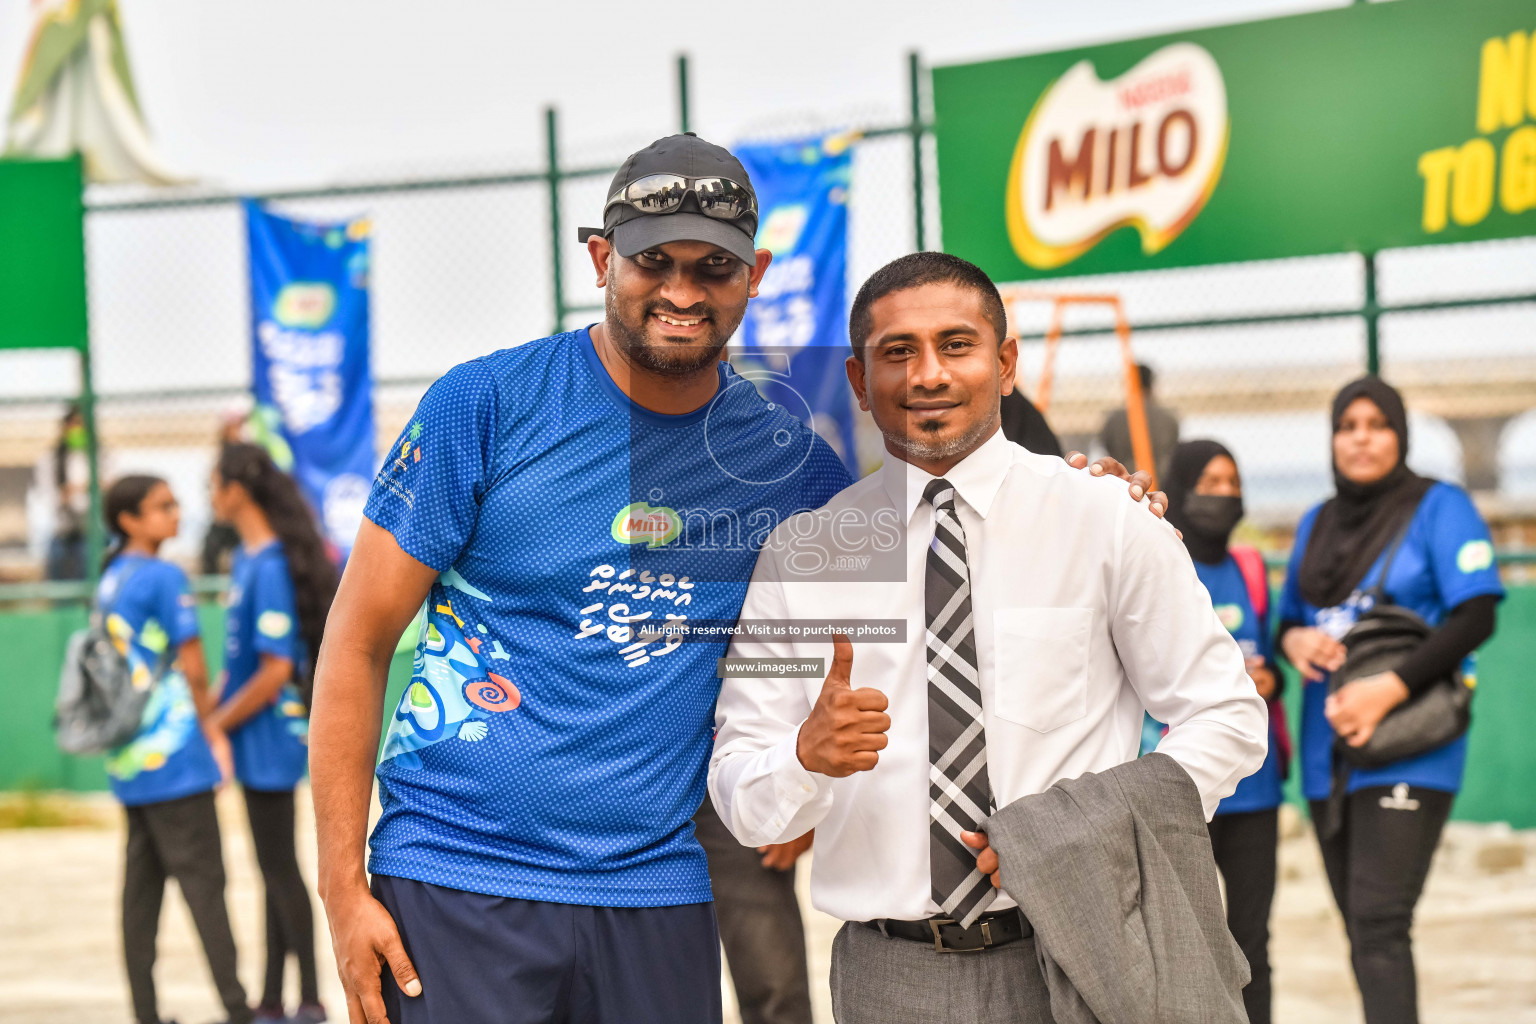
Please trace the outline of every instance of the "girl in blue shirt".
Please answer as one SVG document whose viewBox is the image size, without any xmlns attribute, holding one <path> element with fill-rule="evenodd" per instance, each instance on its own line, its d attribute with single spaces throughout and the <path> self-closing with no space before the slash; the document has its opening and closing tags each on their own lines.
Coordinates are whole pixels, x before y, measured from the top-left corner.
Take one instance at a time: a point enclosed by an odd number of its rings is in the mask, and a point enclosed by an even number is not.
<svg viewBox="0 0 1536 1024">
<path fill-rule="evenodd" d="M 1467 737 L 1374 770 L 1335 771 L 1336 741 L 1362 746 L 1389 711 L 1460 667 L 1470 682 L 1475 671 L 1471 654 L 1493 632 L 1496 605 L 1503 595 L 1488 530 L 1464 490 L 1418 476 L 1407 467 L 1408 423 L 1400 395 L 1376 377 L 1364 377 L 1343 388 L 1332 408 L 1335 497 L 1308 512 L 1299 524 L 1281 603 L 1280 647 L 1304 678 L 1301 744 L 1302 787 L 1309 802 L 1332 892 L 1345 921 L 1367 1024 L 1416 1024 L 1418 1017 L 1410 933 L 1413 913 L 1464 769 Z M 1344 635 L 1374 601 L 1370 593 L 1379 582 L 1390 600 L 1419 614 L 1435 631 L 1395 670 L 1359 680 L 1329 696 L 1327 678 L 1345 662 Z M 1405 538 L 1382 582 L 1387 550 L 1400 534 Z"/>
<path fill-rule="evenodd" d="M 318 998 L 312 903 L 300 871 L 295 846 L 295 788 L 306 772 L 309 687 L 312 682 L 312 653 L 318 650 L 338 575 L 296 483 L 277 468 L 264 449 L 247 443 L 224 446 L 211 481 L 214 515 L 234 526 L 242 542 L 234 557 L 227 603 L 225 677 L 216 719 L 230 734 L 236 774 L 244 790 L 258 863 L 264 876 L 267 931 L 267 971 L 257 1019 L 312 1024 L 327 1018 Z M 282 998 L 287 953 L 297 955 L 302 1002 L 292 1017 L 285 1016 Z"/>
<path fill-rule="evenodd" d="M 166 482 L 153 476 L 129 476 L 117 481 L 105 494 L 104 517 L 114 542 L 96 592 L 97 608 L 120 652 L 127 658 L 135 685 L 152 689 L 136 736 L 107 756 L 106 767 L 112 791 L 126 808 L 127 838 L 122 925 L 125 959 L 134 1015 L 139 1024 L 160 1024 L 153 974 L 159 919 L 167 878 L 175 878 L 192 913 L 218 992 L 233 1023 L 249 1021 L 252 1015 L 236 973 L 236 955 L 225 899 L 225 878 L 214 792 L 230 771 L 230 743 L 208 717 L 212 705 L 193 598 L 183 571 L 157 557 L 161 545 L 179 531 L 179 507 Z"/>
<path fill-rule="evenodd" d="M 1228 926 L 1249 961 L 1252 978 L 1242 995 L 1250 1024 L 1268 1024 L 1271 1019 L 1271 984 L 1268 952 L 1269 920 L 1277 873 L 1278 814 L 1288 754 L 1279 681 L 1270 641 L 1267 583 L 1260 554 L 1251 548 L 1231 548 L 1230 535 L 1243 515 L 1241 480 L 1235 461 L 1228 450 L 1213 440 L 1183 442 L 1174 450 L 1165 484 L 1168 498 L 1167 520 L 1181 531 L 1199 577 L 1209 592 L 1217 615 L 1241 647 L 1258 693 L 1270 704 L 1271 730 L 1268 754 L 1259 770 L 1239 783 L 1235 792 L 1220 803 L 1208 827 L 1215 859 L 1226 884 Z"/>
</svg>

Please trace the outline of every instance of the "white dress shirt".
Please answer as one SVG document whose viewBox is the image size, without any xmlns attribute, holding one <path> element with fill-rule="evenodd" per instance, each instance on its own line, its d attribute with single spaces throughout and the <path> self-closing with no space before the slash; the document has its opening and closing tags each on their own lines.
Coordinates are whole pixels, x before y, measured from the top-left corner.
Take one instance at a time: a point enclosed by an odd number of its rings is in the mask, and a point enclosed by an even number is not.
<svg viewBox="0 0 1536 1024">
<path fill-rule="evenodd" d="M 1090 476 L 1053 457 L 1032 454 L 997 434 L 943 476 L 953 484 L 966 540 L 991 791 L 997 808 L 1087 772 L 1102 771 L 1137 757 L 1144 708 L 1170 728 L 1158 747 L 1186 769 L 1201 794 L 1207 817 L 1266 756 L 1267 711 L 1247 673 L 1240 649 L 1219 620 L 1186 552 L 1170 526 L 1127 497 L 1123 481 Z M 923 919 L 941 912 L 931 898 L 929 858 L 929 754 L 924 582 L 935 514 L 921 496 L 932 475 L 890 457 L 882 469 L 836 495 L 824 508 L 780 524 L 763 548 L 741 614 L 742 620 L 823 619 L 905 619 L 906 643 L 854 643 L 851 686 L 880 688 L 889 699 L 890 741 L 873 770 L 838 779 L 810 772 L 797 760 L 796 737 L 824 686 L 821 678 L 726 678 L 719 697 L 709 791 L 722 819 L 745 846 L 780 843 L 817 829 L 810 890 L 815 907 L 844 920 Z M 860 539 L 858 523 L 873 523 L 871 539 L 893 536 L 892 522 L 906 526 L 884 582 L 830 582 L 804 550 L 846 549 Z M 832 658 L 831 641 L 796 642 L 737 636 L 730 657 Z M 993 909 L 1015 905 L 1002 893 Z"/>
</svg>

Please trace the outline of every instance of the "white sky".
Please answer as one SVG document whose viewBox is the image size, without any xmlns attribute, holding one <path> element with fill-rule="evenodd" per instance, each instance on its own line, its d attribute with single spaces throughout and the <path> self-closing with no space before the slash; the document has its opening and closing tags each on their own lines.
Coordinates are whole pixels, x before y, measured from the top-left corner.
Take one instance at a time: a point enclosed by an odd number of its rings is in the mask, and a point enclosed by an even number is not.
<svg viewBox="0 0 1536 1024">
<path fill-rule="evenodd" d="M 557 104 L 572 157 L 609 158 L 616 142 L 645 141 L 675 129 L 674 54 L 691 54 L 695 130 L 724 142 L 810 110 L 822 117 L 903 116 L 906 102 L 905 53 L 918 47 L 928 63 L 948 63 L 1341 6 L 1341 0 L 840 0 L 780 0 L 774 4 L 654 4 L 589 0 L 536 4 L 512 0 L 119 0 L 140 98 L 153 133 L 168 161 L 205 180 L 251 189 L 276 184 L 307 184 L 392 173 L 542 162 L 542 108 Z M 0 0 L 0 103 L 7 112 L 26 38 L 28 0 Z"/>
</svg>

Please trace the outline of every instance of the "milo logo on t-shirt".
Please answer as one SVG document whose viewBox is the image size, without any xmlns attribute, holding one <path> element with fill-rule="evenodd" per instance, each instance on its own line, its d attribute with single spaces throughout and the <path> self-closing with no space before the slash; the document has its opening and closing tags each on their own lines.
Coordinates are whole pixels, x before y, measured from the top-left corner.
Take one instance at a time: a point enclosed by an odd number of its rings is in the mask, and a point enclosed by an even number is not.
<svg viewBox="0 0 1536 1024">
<path fill-rule="evenodd" d="M 642 501 L 630 504 L 619 510 L 611 522 L 611 535 L 615 541 L 625 544 L 646 544 L 652 548 L 660 547 L 674 540 L 680 532 L 681 520 L 675 510 L 667 507 L 653 507 Z"/>
</svg>

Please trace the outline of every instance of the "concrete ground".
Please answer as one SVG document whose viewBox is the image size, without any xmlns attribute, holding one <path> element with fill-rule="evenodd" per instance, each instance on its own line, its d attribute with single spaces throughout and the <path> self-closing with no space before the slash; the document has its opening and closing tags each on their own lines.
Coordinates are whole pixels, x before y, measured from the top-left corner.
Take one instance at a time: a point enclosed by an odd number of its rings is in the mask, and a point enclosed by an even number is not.
<svg viewBox="0 0 1536 1024">
<path fill-rule="evenodd" d="M 86 799 L 86 813 L 97 825 L 0 830 L 0 1020 L 10 1024 L 130 1024 L 117 932 L 123 825 L 111 800 Z M 1511 833 L 1496 826 L 1452 825 L 1442 845 L 1419 911 L 1416 938 L 1423 1018 L 1426 1024 L 1536 1024 L 1536 833 Z M 1311 1024 L 1358 1024 L 1361 1018 L 1340 924 L 1327 893 L 1314 843 L 1301 824 L 1291 819 L 1285 828 L 1272 948 L 1278 1021 Z M 216 1020 L 218 1009 L 185 907 L 175 895 L 166 902 L 158 975 L 163 1015 L 190 1024 Z M 229 903 L 240 947 L 242 977 L 254 993 L 263 966 L 258 882 L 239 795 L 226 792 L 220 799 L 230 880 Z M 806 909 L 817 1024 L 832 1022 L 825 980 L 836 920 Z M 322 916 L 318 921 L 322 994 L 332 1012 L 345 1019 Z M 301 858 L 313 865 L 313 831 L 306 824 L 301 833 Z M 727 983 L 727 1022 L 737 1020 Z M 308 822 L 307 792 L 300 813 Z"/>
</svg>

